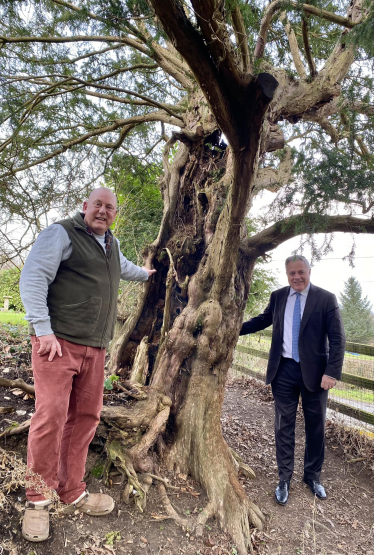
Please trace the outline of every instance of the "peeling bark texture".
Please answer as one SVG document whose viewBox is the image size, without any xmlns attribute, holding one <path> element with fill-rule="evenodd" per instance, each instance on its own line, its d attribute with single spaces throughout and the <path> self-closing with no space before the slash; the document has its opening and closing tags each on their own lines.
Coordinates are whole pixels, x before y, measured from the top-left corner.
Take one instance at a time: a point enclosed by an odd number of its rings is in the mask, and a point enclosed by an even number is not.
<svg viewBox="0 0 374 555">
<path fill-rule="evenodd" d="M 283 12 L 280 17 L 281 20 L 284 25 L 285 29 L 288 39 L 290 47 L 291 54 L 294 62 L 295 67 L 300 78 L 305 79 L 306 77 L 306 72 L 303 63 L 301 59 L 298 45 L 295 33 L 290 24 L 287 18 L 286 12 Z"/>
<path fill-rule="evenodd" d="M 107 407 L 103 409 L 102 418 L 111 428 L 106 444 L 110 460 L 131 479 L 124 494 L 127 501 L 133 497 L 131 491 L 135 490 L 143 500 L 137 501 L 143 509 L 145 495 L 136 483 L 144 473 L 157 474 L 152 451 L 162 436 L 162 456 L 169 467 L 194 476 L 207 491 L 213 516 L 219 519 L 222 527 L 232 535 L 244 554 L 250 547 L 250 526 L 262 527 L 263 515 L 246 496 L 238 480 L 240 466 L 231 453 L 222 437 L 220 417 L 226 379 L 240 327 L 255 259 L 238 256 L 247 204 L 254 192 L 265 107 L 253 120 L 255 133 L 244 151 L 236 156 L 221 141 L 221 132 L 212 114 L 204 108 L 205 102 L 192 96 L 188 115 L 189 127 L 179 137 L 177 151 L 171 163 L 167 154 L 177 139 L 174 135 L 166 145 L 163 159 L 165 172 L 160 186 L 164 200 L 164 212 L 159 236 L 146 252 L 157 272 L 149 285 L 147 295 L 143 290 L 136 311 L 138 318 L 131 330 L 127 321 L 111 353 L 113 369 L 135 386 L 142 383 L 147 398 L 136 402 L 135 406 Z M 273 134 L 283 140 L 283 135 L 273 128 Z M 145 370 L 149 365 L 149 374 L 144 383 Z M 253 94 L 265 94 L 260 89 Z M 262 83 L 264 90 L 269 83 Z M 170 510 L 165 500 L 166 511 Z"/>
<path fill-rule="evenodd" d="M 256 182 L 256 191 L 260 191 L 264 189 L 268 190 L 272 192 L 276 192 L 284 186 L 290 181 L 292 169 L 292 153 L 290 148 L 285 149 L 285 157 L 281 160 L 277 169 L 270 167 L 259 169 L 258 172 Z"/>
<path fill-rule="evenodd" d="M 146 335 L 141 341 L 136 351 L 129 381 L 133 384 L 140 383 L 138 384 L 144 385 L 148 374 L 149 359 L 148 358 L 148 338 Z"/>
</svg>

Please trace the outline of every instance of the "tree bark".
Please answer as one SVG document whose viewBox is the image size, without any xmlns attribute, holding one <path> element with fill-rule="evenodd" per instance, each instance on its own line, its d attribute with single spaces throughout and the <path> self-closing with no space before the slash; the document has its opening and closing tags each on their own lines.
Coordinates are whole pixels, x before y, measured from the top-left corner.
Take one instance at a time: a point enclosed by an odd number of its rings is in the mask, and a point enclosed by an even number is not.
<svg viewBox="0 0 374 555">
<path fill-rule="evenodd" d="M 117 426 L 110 433 L 107 449 L 113 461 L 141 485 L 143 472 L 157 474 L 150 452 L 151 447 L 158 445 L 168 467 L 192 476 L 206 488 L 209 500 L 208 514 L 219 519 L 222 528 L 232 535 L 241 554 L 247 553 L 250 543 L 250 526 L 262 527 L 264 518 L 260 511 L 246 496 L 238 480 L 238 466 L 222 436 L 220 421 L 225 385 L 240 327 L 256 258 L 239 256 L 240 243 L 245 233 L 243 225 L 248 206 L 255 191 L 254 183 L 257 173 L 263 120 L 267 102 L 252 118 L 252 134 L 243 150 L 236 153 L 220 143 L 221 133 L 211 113 L 206 114 L 194 97 L 191 101 L 188 132 L 179 138 L 178 150 L 171 164 L 168 157 L 170 145 L 175 144 L 175 136 L 166 147 L 164 162 L 165 173 L 161 186 L 164 202 L 164 215 L 158 239 L 147 249 L 146 256 L 158 270 L 147 289 L 141 292 L 136 321 L 129 319 L 114 342 L 111 358 L 111 369 L 125 378 L 131 377 L 133 359 L 149 365 L 149 376 L 143 389 L 148 398 L 137 402 L 135 409 L 105 408 L 102 419 Z M 146 335 L 148 339 L 149 360 L 144 362 L 144 348 L 140 342 Z M 118 450 L 119 428 L 127 435 L 120 438 L 122 454 Z M 110 446 L 111 441 L 116 445 L 115 456 Z M 137 376 L 142 374 L 137 363 Z"/>
</svg>

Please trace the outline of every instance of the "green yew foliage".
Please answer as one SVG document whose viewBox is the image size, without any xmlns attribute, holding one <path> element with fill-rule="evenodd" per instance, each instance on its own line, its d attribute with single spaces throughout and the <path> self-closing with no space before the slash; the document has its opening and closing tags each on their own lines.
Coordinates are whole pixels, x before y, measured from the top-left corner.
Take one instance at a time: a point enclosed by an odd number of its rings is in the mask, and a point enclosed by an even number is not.
<svg viewBox="0 0 374 555">
<path fill-rule="evenodd" d="M 149 200 L 148 219 L 142 219 L 135 213 L 135 221 L 139 226 L 125 227 L 131 218 L 122 218 L 124 227 L 121 240 L 130 259 L 137 259 L 142 245 L 154 239 L 160 215 L 156 191 L 144 183 L 157 185 L 163 143 L 159 137 L 171 136 L 173 128 L 158 121 L 136 123 L 121 143 L 117 145 L 119 130 L 110 131 L 67 147 L 69 142 L 122 119 L 141 116 L 159 109 L 160 105 L 176 114 L 185 115 L 192 94 L 159 66 L 151 42 L 156 41 L 160 47 L 165 46 L 166 35 L 147 0 L 75 0 L 65 5 L 48 0 L 4 0 L 0 4 L 0 36 L 69 38 L 77 35 L 94 39 L 69 43 L 5 42 L 0 49 L 0 128 L 3 144 L 0 150 L 0 222 L 29 223 L 36 234 L 47 222 L 46 215 L 53 209 L 61 216 L 68 215 L 78 207 L 91 188 L 101 180 L 114 186 L 121 197 L 119 177 L 124 184 L 124 193 L 140 204 L 140 211 Z M 279 191 L 269 211 L 263 218 L 263 224 L 295 214 L 306 215 L 296 232 L 310 234 L 325 231 L 323 215 L 373 213 L 374 131 L 373 67 L 374 49 L 374 0 L 363 0 L 364 21 L 348 32 L 342 26 L 317 16 L 308 15 L 293 2 L 284 2 L 274 16 L 269 30 L 263 59 L 254 61 L 254 73 L 267 71 L 291 77 L 294 83 L 302 81 L 296 72 L 281 14 L 285 13 L 298 44 L 301 61 L 306 71 L 305 83 L 312 83 L 302 32 L 303 21 L 307 21 L 310 50 L 318 75 L 338 42 L 347 46 L 356 45 L 355 61 L 337 87 L 340 110 L 325 118 L 336 130 L 339 139 L 332 138 L 327 131 L 328 127 L 303 117 L 281 118 L 277 122 L 284 132 L 287 148 L 291 148 L 294 164 L 291 181 Z M 240 53 L 234 39 L 232 10 L 239 7 L 244 23 L 245 35 L 252 57 L 268 2 L 252 0 L 224 0 L 219 10 L 240 59 Z M 328 0 L 314 0 L 312 5 L 346 18 L 348 2 Z M 282 151 L 262 155 L 259 166 L 277 168 L 282 158 Z M 143 49 L 113 42 L 95 40 L 99 37 L 129 37 Z M 200 31 L 191 3 L 180 2 L 192 26 Z M 138 95 L 143 95 L 156 104 L 144 103 Z M 197 89 L 193 74 L 187 71 L 188 77 Z M 139 183 L 147 189 L 142 198 Z M 57 156 L 50 155 L 59 149 L 63 150 Z M 144 32 L 153 38 L 144 40 Z M 324 107 L 315 105 L 312 112 Z M 117 182 L 113 173 L 118 170 Z"/>
<path fill-rule="evenodd" d="M 161 165 L 156 163 L 142 163 L 139 158 L 128 156 L 121 157 L 115 156 L 111 167 L 107 175 L 106 184 L 115 191 L 118 201 L 118 214 L 116 219 L 114 233 L 120 242 L 122 251 L 128 259 L 140 263 L 142 259 L 141 255 L 144 247 L 156 239 L 162 216 L 163 203 L 158 185 L 158 181 L 162 171 Z"/>
</svg>

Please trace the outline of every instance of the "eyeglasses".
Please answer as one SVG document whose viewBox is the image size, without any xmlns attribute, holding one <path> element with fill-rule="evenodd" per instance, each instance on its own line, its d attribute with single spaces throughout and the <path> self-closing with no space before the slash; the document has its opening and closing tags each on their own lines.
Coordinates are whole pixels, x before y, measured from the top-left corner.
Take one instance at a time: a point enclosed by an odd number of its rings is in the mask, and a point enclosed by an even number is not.
<svg viewBox="0 0 374 555">
<path fill-rule="evenodd" d="M 105 205 L 105 209 L 110 212 L 112 212 L 116 210 L 117 209 L 113 206 L 109 204 L 110 205 Z M 102 204 L 102 202 L 97 200 L 93 202 L 93 206 L 96 208 L 101 208 Z"/>
</svg>

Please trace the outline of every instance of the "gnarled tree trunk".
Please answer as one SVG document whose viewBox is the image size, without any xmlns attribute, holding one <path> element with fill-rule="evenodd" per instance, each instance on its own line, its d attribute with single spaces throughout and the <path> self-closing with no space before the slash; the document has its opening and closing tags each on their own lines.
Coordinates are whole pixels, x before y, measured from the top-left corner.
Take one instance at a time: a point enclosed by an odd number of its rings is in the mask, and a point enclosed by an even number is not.
<svg viewBox="0 0 374 555">
<path fill-rule="evenodd" d="M 253 179 L 256 172 L 262 124 L 261 114 L 257 119 L 257 141 L 250 142 L 242 152 L 236 155 L 220 141 L 221 133 L 211 114 L 201 110 L 194 97 L 192 104 L 189 133 L 174 135 L 167 144 L 164 156 L 165 173 L 161 186 L 164 202 L 164 216 L 158 239 L 148 248 L 147 259 L 158 270 L 150 284 L 145 284 L 139 296 L 136 317 L 130 316 L 114 341 L 111 353 L 111 368 L 127 378 L 130 374 L 133 359 L 142 338 L 147 335 L 149 348 L 149 375 L 145 389 L 149 398 L 137 404 L 143 419 L 141 423 L 121 417 L 121 409 L 116 409 L 116 425 L 126 431 L 135 427 L 141 429 L 133 446 L 123 450 L 135 471 L 155 473 L 149 451 L 161 433 L 164 459 L 169 467 L 193 476 L 206 490 L 210 501 L 205 516 L 216 516 L 224 529 L 233 536 L 241 553 L 245 553 L 250 541 L 249 524 L 262 528 L 263 515 L 246 497 L 237 479 L 237 466 L 222 436 L 220 418 L 226 380 L 240 328 L 256 257 L 242 254 L 239 248 L 245 230 L 242 224 L 250 202 Z M 168 160 L 169 149 L 179 139 L 178 150 L 171 164 Z M 243 193 L 238 200 L 232 195 L 233 182 L 239 183 Z M 105 409 L 102 417 L 107 421 L 114 416 L 113 409 Z"/>
</svg>

